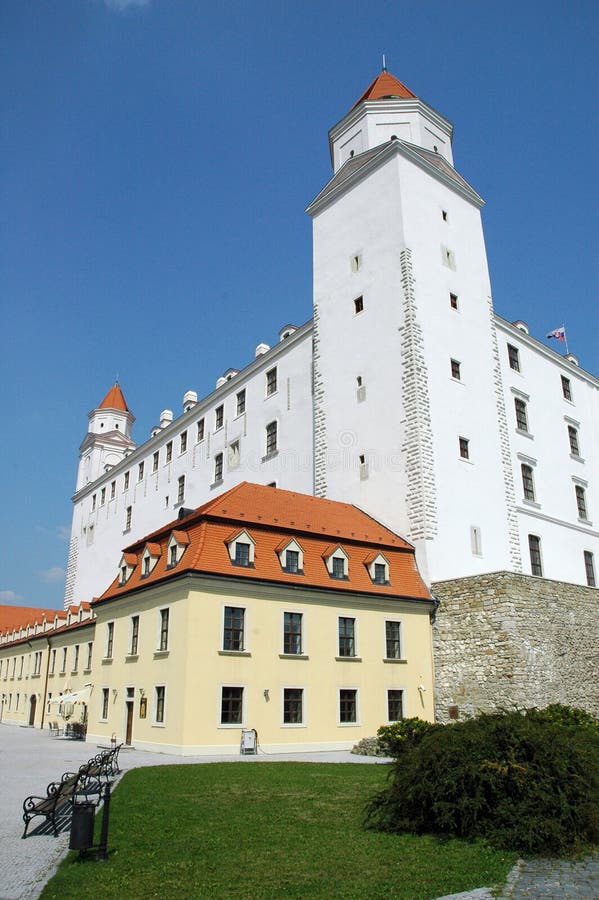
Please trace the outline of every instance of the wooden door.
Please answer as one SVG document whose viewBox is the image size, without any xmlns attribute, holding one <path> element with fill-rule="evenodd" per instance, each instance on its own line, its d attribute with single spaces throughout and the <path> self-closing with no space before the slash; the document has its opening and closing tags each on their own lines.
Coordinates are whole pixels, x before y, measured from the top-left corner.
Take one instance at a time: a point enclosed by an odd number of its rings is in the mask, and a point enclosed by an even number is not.
<svg viewBox="0 0 599 900">
<path fill-rule="evenodd" d="M 126 706 L 127 706 L 126 717 L 126 730 L 125 745 L 131 745 L 132 741 L 132 733 L 134 710 L 134 701 L 127 701 Z"/>
</svg>

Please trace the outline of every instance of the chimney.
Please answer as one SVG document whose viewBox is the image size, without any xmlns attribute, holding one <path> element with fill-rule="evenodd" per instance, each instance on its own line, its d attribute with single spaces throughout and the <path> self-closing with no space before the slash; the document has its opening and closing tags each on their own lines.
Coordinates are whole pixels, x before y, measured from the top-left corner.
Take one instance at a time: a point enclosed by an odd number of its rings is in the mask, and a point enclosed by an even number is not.
<svg viewBox="0 0 599 900">
<path fill-rule="evenodd" d="M 189 390 L 184 393 L 183 399 L 183 409 L 186 413 L 196 405 L 198 400 L 196 391 Z"/>
<path fill-rule="evenodd" d="M 167 427 L 172 423 L 173 419 L 173 414 L 172 410 L 166 409 L 161 412 L 160 417 L 160 427 L 163 429 Z"/>
</svg>

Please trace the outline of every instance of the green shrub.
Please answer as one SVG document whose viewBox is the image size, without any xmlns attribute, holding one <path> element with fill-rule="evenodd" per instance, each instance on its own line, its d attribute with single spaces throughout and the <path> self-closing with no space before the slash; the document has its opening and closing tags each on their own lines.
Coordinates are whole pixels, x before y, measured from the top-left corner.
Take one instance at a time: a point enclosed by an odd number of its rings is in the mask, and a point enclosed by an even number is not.
<svg viewBox="0 0 599 900">
<path fill-rule="evenodd" d="M 397 757 L 408 747 L 418 746 L 424 736 L 434 729 L 443 727 L 414 717 L 403 719 L 389 725 L 379 727 L 377 734 L 380 748 L 386 755 Z"/>
<path fill-rule="evenodd" d="M 599 731 L 578 711 L 555 705 L 547 711 L 537 710 L 481 715 L 467 721 L 430 729 L 416 742 L 405 741 L 394 765 L 388 786 L 371 801 L 367 811 L 367 824 L 380 830 L 444 834 L 473 839 L 484 838 L 496 846 L 528 853 L 563 853 L 599 841 Z"/>
</svg>

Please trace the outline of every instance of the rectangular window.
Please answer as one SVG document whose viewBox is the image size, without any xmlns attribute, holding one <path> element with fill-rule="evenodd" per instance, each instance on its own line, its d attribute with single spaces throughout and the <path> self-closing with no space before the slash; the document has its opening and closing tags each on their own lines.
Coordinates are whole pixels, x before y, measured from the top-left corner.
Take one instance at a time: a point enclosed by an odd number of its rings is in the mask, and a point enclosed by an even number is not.
<svg viewBox="0 0 599 900">
<path fill-rule="evenodd" d="M 533 471 L 532 467 L 526 464 L 521 464 L 521 470 L 524 499 L 531 501 L 535 501 L 535 495 L 533 475 Z"/>
<path fill-rule="evenodd" d="M 580 457 L 580 450 L 578 438 L 578 431 L 574 426 L 568 425 L 568 434 L 570 447 L 570 451 L 573 456 Z"/>
<path fill-rule="evenodd" d="M 537 576 L 542 576 L 543 572 L 542 568 L 541 551 L 541 546 L 540 537 L 530 534 L 528 536 L 529 550 L 531 566 L 531 574 Z"/>
<path fill-rule="evenodd" d="M 181 434 L 180 439 L 180 453 L 182 454 L 186 452 L 187 448 L 187 431 L 186 431 Z"/>
<path fill-rule="evenodd" d="M 168 650 L 169 634 L 169 609 L 168 608 L 160 610 L 160 624 L 159 647 L 159 651 L 163 652 Z"/>
<path fill-rule="evenodd" d="M 276 421 L 269 423 L 266 427 L 266 455 L 274 454 L 277 450 L 277 422 Z"/>
<path fill-rule="evenodd" d="M 104 721 L 108 719 L 109 707 L 109 688 L 102 688 L 102 710 L 101 717 Z"/>
<path fill-rule="evenodd" d="M 197 426 L 197 437 L 196 439 L 198 443 L 204 439 L 205 429 L 205 422 L 204 417 L 198 421 Z"/>
<path fill-rule="evenodd" d="M 132 506 L 126 507 L 126 512 L 125 531 L 131 530 L 132 518 Z"/>
<path fill-rule="evenodd" d="M 575 485 L 575 493 L 578 513 L 579 519 L 587 520 L 588 518 L 587 512 L 586 495 L 585 489 L 579 485 Z"/>
<path fill-rule="evenodd" d="M 237 393 L 237 397 L 236 414 L 239 416 L 245 412 L 246 404 L 246 390 L 244 389 Z"/>
<path fill-rule="evenodd" d="M 287 549 L 285 553 L 285 570 L 290 573 L 294 573 L 294 574 L 299 572 L 299 551 Z"/>
<path fill-rule="evenodd" d="M 143 564 L 142 577 L 147 577 L 150 573 L 150 568 L 151 560 L 149 555 L 143 556 Z"/>
<path fill-rule="evenodd" d="M 158 724 L 164 724 L 165 699 L 165 686 L 156 686 L 155 691 L 155 722 Z"/>
<path fill-rule="evenodd" d="M 95 511 L 97 502 L 97 495 L 95 494 L 93 494 L 92 499 L 92 504 L 91 508 L 92 512 Z"/>
<path fill-rule="evenodd" d="M 228 465 L 229 469 L 233 469 L 239 466 L 240 462 L 240 440 L 238 439 L 231 442 L 228 447 Z"/>
<path fill-rule="evenodd" d="M 80 649 L 79 645 L 75 645 L 73 649 L 73 666 L 72 671 L 77 673 L 79 662 L 79 653 Z"/>
<path fill-rule="evenodd" d="M 362 312 L 364 308 L 363 295 L 358 297 L 353 300 L 354 306 L 354 314 L 358 314 Z"/>
<path fill-rule="evenodd" d="M 507 346 L 508 354 L 508 359 L 510 368 L 515 371 L 520 372 L 519 352 L 518 348 L 508 344 Z"/>
<path fill-rule="evenodd" d="M 386 584 L 387 578 L 386 565 L 383 563 L 375 563 L 374 568 L 374 584 Z"/>
<path fill-rule="evenodd" d="M 144 463 L 143 461 L 139 463 L 138 468 L 138 482 L 142 481 L 144 476 Z"/>
<path fill-rule="evenodd" d="M 454 359 L 450 359 L 451 371 L 451 376 L 456 380 L 461 380 L 461 376 L 460 371 L 461 366 L 460 362 Z"/>
<path fill-rule="evenodd" d="M 243 719 L 243 687 L 223 687 L 221 697 L 221 724 L 229 724 L 238 725 L 242 723 Z"/>
<path fill-rule="evenodd" d="M 157 471 L 159 466 L 159 451 L 155 451 L 153 454 L 152 461 L 152 471 L 153 473 Z"/>
<path fill-rule="evenodd" d="M 222 482 L 223 477 L 223 453 L 219 453 L 215 455 L 214 462 L 214 483 Z"/>
<path fill-rule="evenodd" d="M 525 402 L 519 398 L 515 398 L 514 402 L 515 406 L 516 423 L 517 429 L 528 434 L 527 406 Z"/>
<path fill-rule="evenodd" d="M 463 459 L 469 460 L 470 456 L 469 451 L 469 440 L 463 437 L 459 437 L 459 449 L 460 457 Z"/>
<path fill-rule="evenodd" d="M 395 722 L 403 719 L 403 690 L 391 689 L 387 693 L 388 717 L 388 722 Z"/>
<path fill-rule="evenodd" d="M 165 462 L 167 463 L 171 462 L 172 458 L 173 445 L 172 441 L 168 441 L 166 445 L 165 450 Z"/>
<path fill-rule="evenodd" d="M 94 642 L 89 642 L 87 646 L 87 651 L 86 670 L 91 670 L 92 666 L 93 643 Z"/>
<path fill-rule="evenodd" d="M 455 293 L 450 293 L 449 295 L 450 301 L 450 305 L 451 309 L 456 310 L 458 309 L 458 297 Z"/>
<path fill-rule="evenodd" d="M 185 490 L 185 476 L 183 475 L 178 478 L 178 481 L 177 504 L 181 504 L 184 500 Z"/>
<path fill-rule="evenodd" d="M 341 723 L 357 723 L 357 689 L 340 689 L 339 694 L 339 719 Z"/>
<path fill-rule="evenodd" d="M 215 429 L 219 429 L 223 426 L 224 418 L 224 407 L 225 406 L 221 405 L 216 408 L 215 413 Z"/>
<path fill-rule="evenodd" d="M 302 655 L 302 614 L 298 613 L 284 612 L 283 650 L 284 654 Z"/>
<path fill-rule="evenodd" d="M 139 631 L 139 616 L 137 615 L 131 618 L 131 634 L 130 655 L 135 657 L 138 653 Z"/>
<path fill-rule="evenodd" d="M 401 626 L 399 622 L 395 621 L 387 621 L 385 625 L 386 647 L 386 659 L 401 659 Z"/>
<path fill-rule="evenodd" d="M 245 608 L 240 608 L 226 606 L 224 612 L 223 649 L 230 651 L 244 651 L 244 628 Z"/>
<path fill-rule="evenodd" d="M 571 401 L 572 397 L 571 384 L 570 379 L 562 375 L 561 378 L 562 391 L 564 399 Z"/>
<path fill-rule="evenodd" d="M 345 559 L 342 557 L 333 557 L 332 562 L 332 577 L 338 579 L 345 579 Z"/>
<path fill-rule="evenodd" d="M 594 557 L 592 551 L 584 551 L 584 560 L 587 585 L 591 587 L 596 587 L 596 580 L 594 562 Z"/>
<path fill-rule="evenodd" d="M 42 656 L 42 652 L 36 652 L 34 659 L 34 674 L 39 675 L 41 671 Z M 75 670 L 77 667 L 75 665 Z"/>
<path fill-rule="evenodd" d="M 109 622 L 111 623 L 107 623 L 106 630 L 106 635 L 105 658 L 108 659 L 113 657 L 114 629 L 114 622 Z"/>
<path fill-rule="evenodd" d="M 56 663 L 56 649 L 53 649 L 51 653 L 50 670 L 50 674 L 54 675 Z"/>
<path fill-rule="evenodd" d="M 341 657 L 353 657 L 356 655 L 355 650 L 355 619 L 347 617 L 339 617 L 338 623 L 339 635 L 339 650 L 338 655 Z"/>
<path fill-rule="evenodd" d="M 169 551 L 169 556 L 168 567 L 171 568 L 175 567 L 178 561 L 178 547 L 176 543 L 175 543 L 170 546 Z"/>
<path fill-rule="evenodd" d="M 130 472 L 126 472 L 124 475 L 123 486 L 123 490 L 126 491 L 129 487 L 130 476 Z"/>
<path fill-rule="evenodd" d="M 104 505 L 105 504 L 106 496 L 106 489 L 104 486 L 101 490 L 101 494 L 100 505 Z"/>
<path fill-rule="evenodd" d="M 283 695 L 283 722 L 286 724 L 302 724 L 303 720 L 303 689 L 299 688 L 285 688 Z"/>
<path fill-rule="evenodd" d="M 110 489 L 110 498 L 112 501 L 115 497 L 116 493 L 116 480 L 115 480 L 111 482 Z"/>
<path fill-rule="evenodd" d="M 266 396 L 269 396 L 273 394 L 277 391 L 277 368 L 276 367 L 266 372 Z"/>
</svg>

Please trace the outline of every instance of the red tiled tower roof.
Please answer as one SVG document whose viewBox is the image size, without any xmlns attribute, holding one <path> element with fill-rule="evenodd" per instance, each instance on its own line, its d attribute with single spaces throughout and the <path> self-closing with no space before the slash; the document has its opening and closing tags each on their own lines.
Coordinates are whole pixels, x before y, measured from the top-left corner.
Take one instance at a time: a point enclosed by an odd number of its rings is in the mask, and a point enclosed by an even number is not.
<svg viewBox="0 0 599 900">
<path fill-rule="evenodd" d="M 119 384 L 116 382 L 107 393 L 98 408 L 107 408 L 130 412 Z"/>
<path fill-rule="evenodd" d="M 376 100 L 388 98 L 416 98 L 417 96 L 405 85 L 394 76 L 386 71 L 382 71 L 373 81 L 352 107 L 353 109 L 366 100 Z"/>
</svg>

